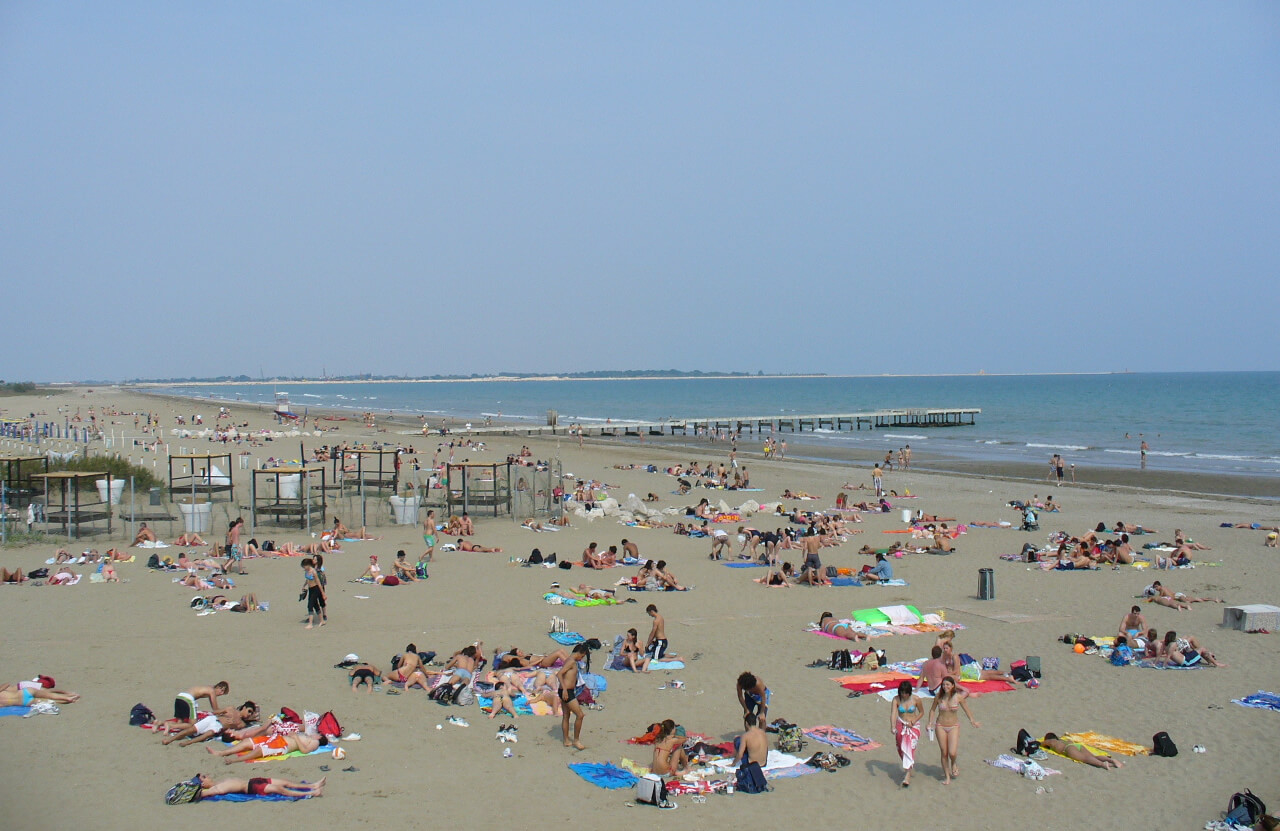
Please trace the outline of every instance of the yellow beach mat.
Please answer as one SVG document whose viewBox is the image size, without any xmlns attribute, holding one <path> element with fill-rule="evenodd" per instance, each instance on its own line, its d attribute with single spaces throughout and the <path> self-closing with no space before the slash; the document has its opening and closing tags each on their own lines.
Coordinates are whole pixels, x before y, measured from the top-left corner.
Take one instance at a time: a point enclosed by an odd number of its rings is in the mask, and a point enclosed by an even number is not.
<svg viewBox="0 0 1280 831">
<path fill-rule="evenodd" d="M 1070 733 L 1062 736 L 1062 740 L 1079 742 L 1091 748 L 1098 748 L 1115 754 L 1128 756 L 1149 755 L 1149 749 L 1145 746 L 1091 731 L 1079 733 Z"/>
</svg>

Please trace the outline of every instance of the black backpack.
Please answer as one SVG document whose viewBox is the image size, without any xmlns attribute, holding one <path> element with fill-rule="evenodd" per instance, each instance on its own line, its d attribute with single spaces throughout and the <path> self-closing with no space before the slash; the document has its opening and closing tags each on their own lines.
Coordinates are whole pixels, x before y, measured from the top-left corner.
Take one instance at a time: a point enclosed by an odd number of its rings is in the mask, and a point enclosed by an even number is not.
<svg viewBox="0 0 1280 831">
<path fill-rule="evenodd" d="M 527 560 L 527 564 L 534 565 L 543 563 L 543 557 L 539 549 L 535 548 Z"/>
<path fill-rule="evenodd" d="M 1017 735 L 1015 750 L 1017 754 L 1028 757 L 1040 749 L 1040 743 L 1032 737 L 1030 733 L 1024 729 L 1020 729 Z"/>
<path fill-rule="evenodd" d="M 132 708 L 129 720 L 130 726 L 137 726 L 154 723 L 155 719 L 154 713 L 142 703 L 138 703 Z"/>
<path fill-rule="evenodd" d="M 1153 736 L 1152 744 L 1153 746 L 1152 755 L 1167 757 L 1174 757 L 1178 755 L 1177 747 L 1167 732 L 1162 731 Z"/>
<path fill-rule="evenodd" d="M 739 767 L 736 774 L 736 787 L 739 792 L 749 794 L 761 793 L 769 790 L 768 786 L 760 766 L 756 761 L 742 763 Z"/>
<path fill-rule="evenodd" d="M 145 566 L 150 569 L 158 569 L 162 568 L 161 562 L 158 554 L 153 553 L 149 558 Z"/>
<path fill-rule="evenodd" d="M 1253 826 L 1266 812 L 1266 805 L 1248 789 L 1244 791 L 1235 793 L 1230 799 L 1228 811 L 1225 816 L 1226 820 L 1240 825 Z"/>
<path fill-rule="evenodd" d="M 572 563 L 568 561 L 561 561 L 557 564 L 560 569 L 568 570 L 572 568 Z"/>
</svg>

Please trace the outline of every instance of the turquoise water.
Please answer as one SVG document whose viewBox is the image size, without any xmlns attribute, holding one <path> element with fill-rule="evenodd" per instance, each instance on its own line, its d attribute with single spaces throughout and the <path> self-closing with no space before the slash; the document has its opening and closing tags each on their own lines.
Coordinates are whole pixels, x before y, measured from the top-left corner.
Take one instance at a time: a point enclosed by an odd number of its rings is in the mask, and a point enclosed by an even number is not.
<svg viewBox="0 0 1280 831">
<path fill-rule="evenodd" d="M 1137 466 L 1140 433 L 1149 441 L 1151 468 L 1280 476 L 1280 372 L 1257 373 L 1149 373 L 1089 375 L 835 378 L 769 378 L 600 380 L 401 383 L 246 384 L 209 387 L 176 386 L 165 391 L 186 396 L 272 403 L 275 391 L 287 391 L 297 413 L 312 405 L 474 419 L 478 414 L 543 424 L 548 410 L 558 410 L 561 423 L 689 418 L 843 413 L 902 407 L 977 407 L 983 409 L 975 427 L 924 430 L 872 431 L 784 435 L 790 443 L 848 443 L 867 448 L 895 449 L 903 445 L 966 458 L 1012 459 L 1045 463 L 1055 451 L 1081 466 Z"/>
</svg>

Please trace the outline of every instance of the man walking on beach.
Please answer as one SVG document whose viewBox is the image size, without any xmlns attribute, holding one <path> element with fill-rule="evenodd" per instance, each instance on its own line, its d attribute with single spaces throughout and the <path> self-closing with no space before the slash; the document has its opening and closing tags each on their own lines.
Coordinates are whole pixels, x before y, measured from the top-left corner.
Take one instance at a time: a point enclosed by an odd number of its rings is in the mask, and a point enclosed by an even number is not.
<svg viewBox="0 0 1280 831">
<path fill-rule="evenodd" d="M 560 685 L 558 693 L 561 702 L 563 743 L 565 747 L 573 747 L 579 750 L 586 749 L 580 740 L 584 717 L 584 713 L 577 699 L 577 688 L 579 680 L 578 661 L 586 658 L 589 649 L 584 642 L 574 647 L 571 657 L 557 673 Z M 570 741 L 569 723 L 571 714 L 575 720 L 572 739 Z"/>
</svg>

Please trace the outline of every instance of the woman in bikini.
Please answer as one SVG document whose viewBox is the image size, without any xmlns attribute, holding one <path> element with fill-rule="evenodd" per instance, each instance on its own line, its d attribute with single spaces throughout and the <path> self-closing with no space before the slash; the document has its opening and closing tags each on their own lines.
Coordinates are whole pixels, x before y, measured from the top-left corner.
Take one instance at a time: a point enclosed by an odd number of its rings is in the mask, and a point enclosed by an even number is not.
<svg viewBox="0 0 1280 831">
<path fill-rule="evenodd" d="M 654 744 L 654 749 L 651 770 L 654 774 L 663 775 L 681 775 L 687 771 L 689 764 L 689 758 L 683 746 L 683 740 L 679 735 L 674 735 L 671 727 L 664 723 L 662 728 Z"/>
<path fill-rule="evenodd" d="M 922 701 L 914 694 L 914 687 L 911 681 L 905 680 L 898 685 L 897 696 L 891 701 L 890 722 L 896 748 L 906 772 L 901 788 L 908 788 L 914 768 L 914 755 L 920 736 L 919 722 L 924 716 Z"/>
<path fill-rule="evenodd" d="M 623 665 L 635 672 L 649 673 L 648 667 L 650 659 L 638 645 L 638 631 L 634 628 L 629 628 L 619 653 L 622 660 Z"/>
<path fill-rule="evenodd" d="M 1054 733 L 1046 733 L 1044 739 L 1041 743 L 1043 747 L 1067 758 L 1092 766 L 1105 769 L 1122 767 L 1122 763 L 1108 756 L 1098 756 L 1087 750 L 1080 742 L 1065 742 Z"/>
<path fill-rule="evenodd" d="M 949 675 L 944 677 L 929 712 L 929 726 L 936 728 L 941 757 L 941 763 L 944 770 L 944 784 L 949 785 L 954 777 L 958 776 L 957 760 L 958 756 L 959 724 L 958 712 L 962 709 L 973 727 L 980 728 L 980 724 L 973 717 L 967 703 L 968 694 L 959 688 L 954 676 Z"/>
<path fill-rule="evenodd" d="M 823 612 L 819 619 L 819 629 L 826 634 L 851 641 L 868 640 L 868 636 L 855 631 L 852 625 L 835 619 L 831 612 Z"/>
<path fill-rule="evenodd" d="M 760 583 L 770 587 L 790 587 L 790 581 L 794 576 L 794 568 L 790 562 L 784 562 L 780 570 L 776 572 L 771 571 L 767 576 L 759 578 L 755 578 L 754 582 Z"/>
</svg>

